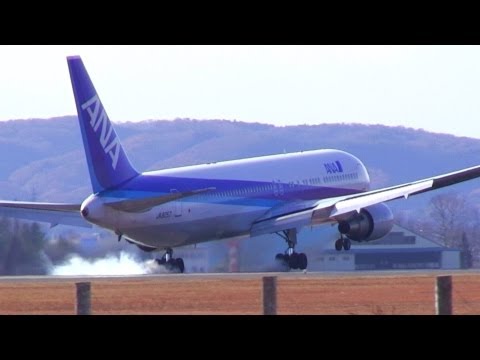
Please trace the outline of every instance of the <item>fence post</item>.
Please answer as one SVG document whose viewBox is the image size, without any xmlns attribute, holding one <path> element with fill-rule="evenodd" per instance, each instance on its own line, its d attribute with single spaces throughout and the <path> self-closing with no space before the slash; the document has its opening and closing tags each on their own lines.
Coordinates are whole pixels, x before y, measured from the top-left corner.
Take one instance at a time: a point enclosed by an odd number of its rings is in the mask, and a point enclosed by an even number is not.
<svg viewBox="0 0 480 360">
<path fill-rule="evenodd" d="M 263 303 L 263 315 L 277 315 L 276 292 L 276 288 L 277 278 L 273 276 L 267 276 L 263 278 L 263 289 L 262 293 Z"/>
<path fill-rule="evenodd" d="M 438 276 L 436 279 L 436 289 L 435 293 L 436 305 L 436 315 L 452 315 L 452 276 Z"/>
<path fill-rule="evenodd" d="M 76 288 L 76 315 L 91 315 L 91 296 L 90 292 L 91 286 L 90 282 L 75 282 Z"/>
</svg>

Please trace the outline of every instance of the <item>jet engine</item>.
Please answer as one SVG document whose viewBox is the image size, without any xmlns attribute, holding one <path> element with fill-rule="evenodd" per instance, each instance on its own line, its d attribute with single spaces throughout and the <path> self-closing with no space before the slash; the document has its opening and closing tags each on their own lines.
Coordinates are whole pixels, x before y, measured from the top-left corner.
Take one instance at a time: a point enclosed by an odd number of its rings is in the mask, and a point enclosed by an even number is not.
<svg viewBox="0 0 480 360">
<path fill-rule="evenodd" d="M 338 227 L 339 232 L 348 238 L 355 241 L 369 241 L 378 239 L 388 234 L 393 226 L 393 214 L 388 206 L 383 203 L 373 205 L 363 208 L 360 212 L 345 220 L 340 221 Z"/>
</svg>

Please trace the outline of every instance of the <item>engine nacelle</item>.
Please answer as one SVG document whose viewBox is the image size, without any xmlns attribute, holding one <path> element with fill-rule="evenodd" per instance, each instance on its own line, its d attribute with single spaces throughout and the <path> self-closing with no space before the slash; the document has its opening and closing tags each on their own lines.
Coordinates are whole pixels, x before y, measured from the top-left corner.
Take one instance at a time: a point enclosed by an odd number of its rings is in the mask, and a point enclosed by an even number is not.
<svg viewBox="0 0 480 360">
<path fill-rule="evenodd" d="M 359 213 L 346 220 L 339 222 L 338 229 L 341 234 L 343 234 L 350 239 L 356 241 L 369 241 L 378 239 L 388 234 L 392 230 L 394 217 L 389 207 L 385 203 L 380 203 L 362 209 Z"/>
</svg>

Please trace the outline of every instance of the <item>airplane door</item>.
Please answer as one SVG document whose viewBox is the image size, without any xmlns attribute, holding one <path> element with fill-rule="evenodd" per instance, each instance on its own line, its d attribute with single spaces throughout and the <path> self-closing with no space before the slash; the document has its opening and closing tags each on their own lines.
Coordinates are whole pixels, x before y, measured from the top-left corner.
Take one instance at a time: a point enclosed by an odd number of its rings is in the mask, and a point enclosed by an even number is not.
<svg viewBox="0 0 480 360">
<path fill-rule="evenodd" d="M 174 200 L 176 201 L 173 201 L 173 206 L 174 216 L 176 217 L 180 217 L 182 214 L 182 202 L 178 200 Z M 174 193 L 178 193 L 178 190 L 174 189 L 172 189 L 169 191 L 173 194 Z"/>
<path fill-rule="evenodd" d="M 273 185 L 274 195 L 277 196 L 283 196 L 284 194 L 284 190 L 283 183 L 279 180 L 273 180 Z"/>
</svg>

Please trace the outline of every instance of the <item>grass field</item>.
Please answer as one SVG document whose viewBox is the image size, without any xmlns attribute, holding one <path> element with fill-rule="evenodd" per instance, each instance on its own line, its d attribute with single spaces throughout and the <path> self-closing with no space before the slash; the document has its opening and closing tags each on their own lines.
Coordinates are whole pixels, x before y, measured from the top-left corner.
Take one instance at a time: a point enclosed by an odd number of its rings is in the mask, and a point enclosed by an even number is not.
<svg viewBox="0 0 480 360">
<path fill-rule="evenodd" d="M 92 279 L 92 314 L 262 314 L 262 276 L 229 277 L 215 276 L 185 276 L 150 277 L 130 279 Z M 314 277 L 299 274 L 298 277 L 278 277 L 277 284 L 278 314 L 435 314 L 435 275 L 366 276 Z M 75 281 L 66 279 L 57 281 L 10 281 L 0 282 L 0 314 L 75 314 Z M 480 274 L 464 275 L 453 275 L 453 298 L 454 314 L 480 314 Z"/>
</svg>

